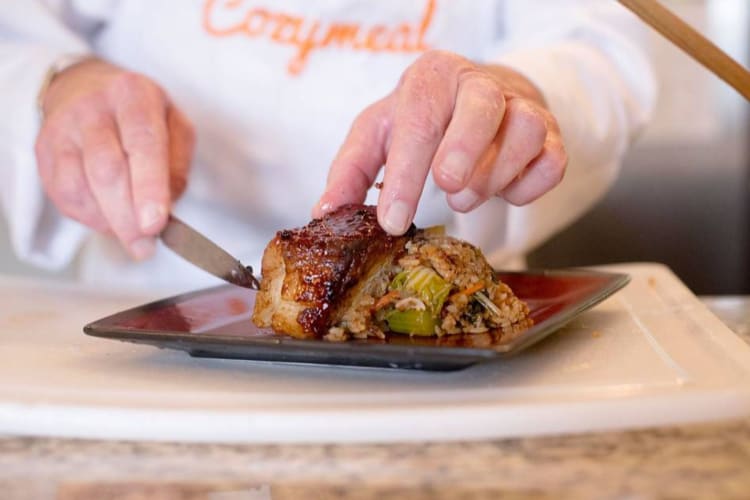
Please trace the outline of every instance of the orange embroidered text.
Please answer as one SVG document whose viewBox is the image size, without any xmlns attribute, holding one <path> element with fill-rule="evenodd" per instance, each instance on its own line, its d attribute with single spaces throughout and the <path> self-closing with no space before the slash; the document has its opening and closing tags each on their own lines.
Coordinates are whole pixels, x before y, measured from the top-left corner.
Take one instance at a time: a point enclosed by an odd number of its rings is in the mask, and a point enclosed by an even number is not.
<svg viewBox="0 0 750 500">
<path fill-rule="evenodd" d="M 203 12 L 203 26 L 211 36 L 222 37 L 239 35 L 255 38 L 265 38 L 273 42 L 294 47 L 295 53 L 288 65 L 288 71 L 292 74 L 299 74 L 304 68 L 312 51 L 318 49 L 337 47 L 363 51 L 404 53 L 421 52 L 430 48 L 425 41 L 425 35 L 432 21 L 437 0 L 426 0 L 426 5 L 421 18 L 414 23 L 402 23 L 390 26 L 380 24 L 365 26 L 358 23 L 340 22 L 326 22 L 271 10 L 257 6 L 250 6 L 251 2 L 244 0 L 206 0 Z"/>
</svg>

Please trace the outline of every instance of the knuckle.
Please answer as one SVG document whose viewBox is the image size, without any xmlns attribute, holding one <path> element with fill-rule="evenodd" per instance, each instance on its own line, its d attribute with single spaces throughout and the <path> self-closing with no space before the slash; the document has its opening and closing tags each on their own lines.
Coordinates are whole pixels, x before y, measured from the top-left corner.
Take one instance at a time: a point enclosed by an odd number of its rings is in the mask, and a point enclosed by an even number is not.
<svg viewBox="0 0 750 500">
<path fill-rule="evenodd" d="M 120 131 L 123 147 L 128 151 L 138 150 L 152 154 L 156 154 L 160 151 L 165 149 L 169 140 L 169 124 L 162 118 L 156 117 L 152 108 L 134 107 L 127 111 L 127 116 L 121 119 Z M 180 126 L 174 129 L 184 136 L 189 133 L 186 127 Z"/>
<path fill-rule="evenodd" d="M 399 101 L 410 103 L 426 101 L 431 92 L 431 88 L 433 93 L 437 83 L 435 76 L 431 72 L 427 72 L 415 67 L 411 67 L 405 74 L 405 79 L 403 84 L 399 90 L 400 96 Z"/>
<path fill-rule="evenodd" d="M 162 147 L 165 143 L 165 139 L 161 133 L 154 127 L 149 125 L 144 125 L 133 128 L 126 133 L 123 133 L 123 145 L 128 149 L 137 148 L 143 150 L 154 150 Z"/>
<path fill-rule="evenodd" d="M 112 130 L 114 126 L 112 114 L 99 108 L 98 106 L 79 104 L 71 118 L 78 122 L 81 132 L 86 132 L 108 130 Z"/>
<path fill-rule="evenodd" d="M 92 182 L 98 185 L 108 185 L 112 184 L 123 175 L 125 169 L 124 162 L 119 158 L 109 152 L 91 153 L 89 174 Z"/>
<path fill-rule="evenodd" d="M 97 125 L 101 124 L 110 114 L 107 107 L 108 97 L 104 91 L 93 91 L 85 95 L 81 96 L 71 103 L 69 107 L 60 110 L 55 114 L 49 117 L 50 123 L 56 130 L 61 131 L 67 130 L 72 126 L 91 123 Z"/>
<path fill-rule="evenodd" d="M 87 94 L 82 96 L 76 101 L 74 110 L 78 112 L 85 112 L 91 110 L 95 110 L 101 112 L 101 110 L 106 109 L 109 102 L 109 98 L 105 89 L 99 89 L 90 92 Z"/>
<path fill-rule="evenodd" d="M 469 62 L 463 57 L 455 53 L 449 51 L 437 49 L 427 50 L 422 56 L 420 56 L 413 66 L 417 68 L 423 68 L 438 69 L 456 65 L 464 65 Z"/>
<path fill-rule="evenodd" d="M 115 83 L 127 89 L 139 88 L 143 84 L 146 79 L 141 74 L 134 72 L 128 71 L 124 71 L 119 74 L 115 80 Z"/>
<path fill-rule="evenodd" d="M 529 144 L 537 145 L 540 152 L 546 140 L 548 132 L 547 122 L 543 114 L 532 105 L 524 101 L 514 100 L 508 108 L 509 118 L 518 124 L 518 126 L 523 128 L 526 139 Z"/>
<path fill-rule="evenodd" d="M 485 105 L 495 112 L 499 112 L 505 105 L 505 96 L 503 90 L 499 84 L 487 75 L 481 74 L 473 77 L 471 81 L 472 90 L 479 99 L 483 100 Z"/>
<path fill-rule="evenodd" d="M 113 83 L 115 92 L 124 95 L 135 97 L 159 98 L 163 97 L 163 93 L 160 87 L 147 77 L 139 73 L 127 71 L 124 71 L 115 78 Z"/>
<path fill-rule="evenodd" d="M 411 139 L 418 144 L 432 144 L 438 142 L 442 138 L 444 125 L 436 119 L 433 113 L 427 112 L 417 112 L 411 114 L 404 119 L 405 127 Z"/>
<path fill-rule="evenodd" d="M 457 54 L 442 50 L 430 50 L 423 54 L 404 71 L 400 84 L 404 85 L 416 83 L 418 88 L 424 88 L 429 91 L 429 86 L 434 84 L 436 79 L 444 79 L 447 77 L 454 77 L 477 67 L 468 60 Z"/>
</svg>

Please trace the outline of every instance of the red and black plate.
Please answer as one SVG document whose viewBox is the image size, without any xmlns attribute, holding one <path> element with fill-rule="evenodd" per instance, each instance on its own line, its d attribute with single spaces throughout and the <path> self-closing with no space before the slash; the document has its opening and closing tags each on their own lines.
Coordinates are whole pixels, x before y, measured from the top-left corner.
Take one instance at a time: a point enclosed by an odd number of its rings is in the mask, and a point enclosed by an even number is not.
<svg viewBox="0 0 750 500">
<path fill-rule="evenodd" d="M 502 334 L 472 334 L 456 336 L 424 337 L 390 334 L 385 338 L 336 342 L 314 339 L 299 339 L 275 334 L 270 330 L 257 328 L 250 319 L 256 291 L 229 285 L 224 285 L 172 297 L 121 312 L 86 325 L 83 330 L 88 335 L 185 351 L 195 357 L 210 357 L 284 363 L 300 363 L 355 367 L 410 369 L 433 371 L 446 371 L 462 369 L 480 362 L 514 355 L 558 330 L 576 316 L 599 303 L 629 283 L 628 275 L 588 270 L 545 270 L 522 272 L 498 272 L 498 277 L 529 305 L 533 325 L 524 331 Z"/>
</svg>

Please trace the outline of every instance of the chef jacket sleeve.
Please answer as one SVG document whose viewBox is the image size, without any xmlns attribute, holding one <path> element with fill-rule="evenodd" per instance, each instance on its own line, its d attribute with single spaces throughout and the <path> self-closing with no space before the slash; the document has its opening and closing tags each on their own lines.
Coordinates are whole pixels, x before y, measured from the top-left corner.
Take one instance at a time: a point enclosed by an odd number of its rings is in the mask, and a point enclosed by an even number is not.
<svg viewBox="0 0 750 500">
<path fill-rule="evenodd" d="M 508 0 L 498 3 L 498 43 L 488 52 L 485 62 L 509 66 L 527 77 L 542 93 L 550 110 L 559 122 L 569 158 L 568 168 L 562 183 L 535 202 L 522 207 L 511 206 L 496 197 L 469 214 L 457 215 L 456 232 L 481 246 L 494 264 L 499 265 L 527 252 L 575 220 L 601 198 L 616 179 L 626 149 L 648 121 L 656 102 L 656 81 L 644 49 L 645 28 L 640 21 L 615 2 L 560 0 Z"/>
<path fill-rule="evenodd" d="M 37 104 L 38 95 L 50 68 L 62 59 L 89 54 L 91 41 L 114 6 L 114 0 L 92 0 L 86 1 L 64 0 L 0 1 L 0 80 L 3 90 L 0 94 L 0 109 L 4 111 L 0 125 L 0 209 L 7 222 L 11 243 L 17 256 L 22 260 L 43 268 L 56 269 L 64 267 L 72 260 L 86 233 L 84 227 L 60 215 L 44 194 L 37 170 L 34 145 L 41 121 Z"/>
</svg>

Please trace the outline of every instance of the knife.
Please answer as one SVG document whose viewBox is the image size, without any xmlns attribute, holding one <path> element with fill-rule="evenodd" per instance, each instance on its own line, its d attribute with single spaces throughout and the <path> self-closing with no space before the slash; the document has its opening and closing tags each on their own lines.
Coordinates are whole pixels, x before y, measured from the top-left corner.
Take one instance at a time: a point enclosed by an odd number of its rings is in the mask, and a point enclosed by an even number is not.
<svg viewBox="0 0 750 500">
<path fill-rule="evenodd" d="M 255 277 L 251 266 L 245 266 L 239 261 L 206 237 L 170 213 L 165 229 L 160 234 L 161 239 L 165 245 L 190 263 L 232 284 L 247 288 L 258 290 L 260 286 L 259 280 Z"/>
</svg>

